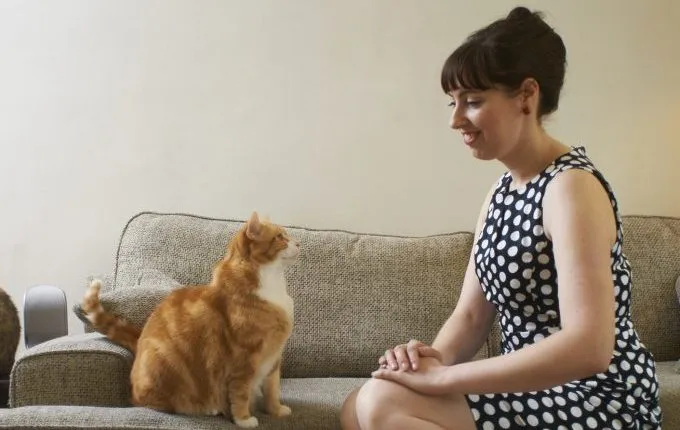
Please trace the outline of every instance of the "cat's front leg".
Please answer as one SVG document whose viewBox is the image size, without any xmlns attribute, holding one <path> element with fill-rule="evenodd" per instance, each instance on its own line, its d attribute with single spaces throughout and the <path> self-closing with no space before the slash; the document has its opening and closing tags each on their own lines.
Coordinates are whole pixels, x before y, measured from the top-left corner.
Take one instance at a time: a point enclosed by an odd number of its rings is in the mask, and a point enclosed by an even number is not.
<svg viewBox="0 0 680 430">
<path fill-rule="evenodd" d="M 229 386 L 229 408 L 233 422 L 238 426 L 244 428 L 253 428 L 258 426 L 258 422 L 257 418 L 251 415 L 250 404 L 251 406 L 252 390 L 250 381 L 233 381 Z"/>
<path fill-rule="evenodd" d="M 280 361 L 272 370 L 263 382 L 263 394 L 265 409 L 268 414 L 277 417 L 282 417 L 291 415 L 292 412 L 290 408 L 280 403 Z"/>
</svg>

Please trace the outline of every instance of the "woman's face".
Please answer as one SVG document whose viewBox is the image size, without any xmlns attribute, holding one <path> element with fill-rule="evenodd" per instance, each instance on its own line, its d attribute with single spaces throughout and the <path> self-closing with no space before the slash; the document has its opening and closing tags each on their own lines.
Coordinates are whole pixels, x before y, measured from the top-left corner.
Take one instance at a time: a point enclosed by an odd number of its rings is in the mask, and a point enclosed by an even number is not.
<svg viewBox="0 0 680 430">
<path fill-rule="evenodd" d="M 452 100 L 450 104 L 453 108 L 450 125 L 452 129 L 462 132 L 463 143 L 471 149 L 474 157 L 484 160 L 499 159 L 509 152 L 521 138 L 529 116 L 522 113 L 523 106 L 520 96 L 512 96 L 505 92 L 498 89 L 492 89 L 480 91 L 461 88 L 450 93 Z"/>
</svg>

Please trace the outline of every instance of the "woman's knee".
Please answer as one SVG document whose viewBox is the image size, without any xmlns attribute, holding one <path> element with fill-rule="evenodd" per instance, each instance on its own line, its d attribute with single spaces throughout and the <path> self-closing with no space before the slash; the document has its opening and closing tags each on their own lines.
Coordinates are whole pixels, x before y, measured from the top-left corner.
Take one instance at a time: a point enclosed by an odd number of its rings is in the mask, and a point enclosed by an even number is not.
<svg viewBox="0 0 680 430">
<path fill-rule="evenodd" d="M 376 379 L 371 379 L 358 389 L 354 397 L 355 404 L 354 408 L 355 416 L 355 421 L 359 424 L 361 429 L 371 429 L 380 428 L 381 423 L 389 422 L 390 416 L 396 413 L 403 413 L 402 407 L 406 396 L 414 394 L 405 387 L 389 381 Z"/>
<path fill-rule="evenodd" d="M 361 386 L 352 391 L 346 398 L 342 406 L 340 413 L 340 418 L 341 428 L 344 430 L 361 430 L 358 421 L 356 411 L 356 399 Z"/>
</svg>

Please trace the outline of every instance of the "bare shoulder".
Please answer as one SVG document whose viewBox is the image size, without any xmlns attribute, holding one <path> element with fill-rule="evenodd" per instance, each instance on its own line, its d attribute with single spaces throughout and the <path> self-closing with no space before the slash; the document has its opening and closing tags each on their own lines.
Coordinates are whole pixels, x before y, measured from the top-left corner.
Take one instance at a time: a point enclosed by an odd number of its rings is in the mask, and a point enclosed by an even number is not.
<svg viewBox="0 0 680 430">
<path fill-rule="evenodd" d="M 543 219 L 545 231 L 548 238 L 559 229 L 578 228 L 589 224 L 591 228 L 600 228 L 604 230 L 612 243 L 616 236 L 616 226 L 612 203 L 603 183 L 591 172 L 581 169 L 571 169 L 559 173 L 546 187 L 545 194 L 543 198 Z"/>
</svg>

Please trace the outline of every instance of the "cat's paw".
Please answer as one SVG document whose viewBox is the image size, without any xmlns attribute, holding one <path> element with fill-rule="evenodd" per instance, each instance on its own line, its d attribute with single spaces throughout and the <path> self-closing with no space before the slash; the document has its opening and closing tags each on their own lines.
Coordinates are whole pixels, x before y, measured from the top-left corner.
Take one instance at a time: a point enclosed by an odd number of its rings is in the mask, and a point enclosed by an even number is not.
<svg viewBox="0 0 680 430">
<path fill-rule="evenodd" d="M 270 415 L 277 417 L 284 417 L 289 416 L 293 413 L 290 407 L 284 405 L 280 405 L 276 408 L 272 408 L 268 411 Z"/>
<path fill-rule="evenodd" d="M 242 428 L 253 428 L 258 426 L 258 421 L 256 417 L 252 416 L 248 418 L 244 419 L 240 419 L 234 418 L 234 421 L 236 425 Z"/>
</svg>

